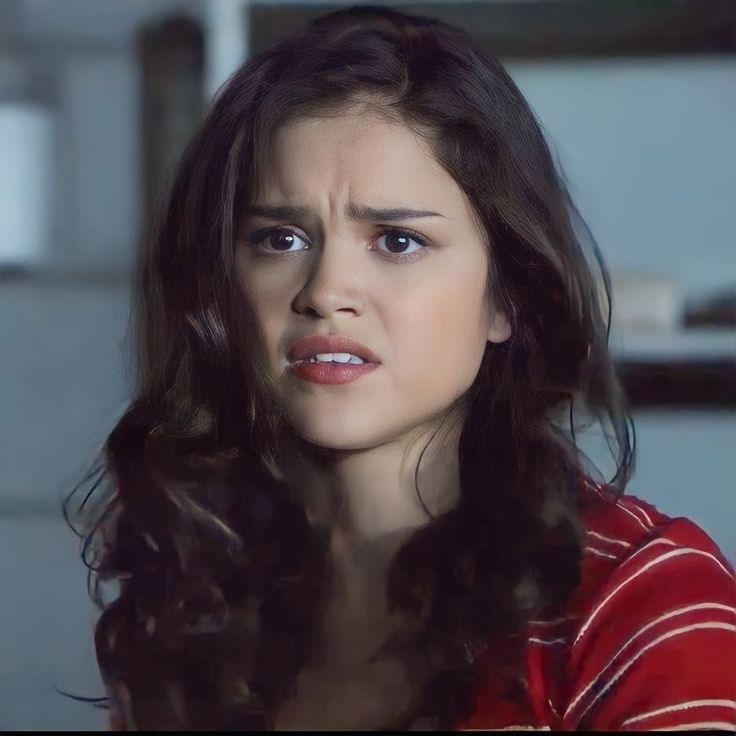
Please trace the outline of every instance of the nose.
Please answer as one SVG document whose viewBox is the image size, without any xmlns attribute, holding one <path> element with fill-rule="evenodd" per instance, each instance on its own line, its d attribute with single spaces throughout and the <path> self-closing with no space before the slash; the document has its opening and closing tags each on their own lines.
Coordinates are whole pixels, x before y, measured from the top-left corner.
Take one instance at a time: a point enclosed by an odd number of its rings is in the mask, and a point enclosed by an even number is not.
<svg viewBox="0 0 736 736">
<path fill-rule="evenodd" d="M 313 311 L 325 317 L 334 311 L 348 309 L 360 312 L 362 301 L 362 276 L 365 272 L 364 252 L 354 240 L 335 238 L 321 246 L 315 246 L 316 251 L 307 276 L 307 280 L 295 298 L 295 309 L 299 312 Z"/>
</svg>

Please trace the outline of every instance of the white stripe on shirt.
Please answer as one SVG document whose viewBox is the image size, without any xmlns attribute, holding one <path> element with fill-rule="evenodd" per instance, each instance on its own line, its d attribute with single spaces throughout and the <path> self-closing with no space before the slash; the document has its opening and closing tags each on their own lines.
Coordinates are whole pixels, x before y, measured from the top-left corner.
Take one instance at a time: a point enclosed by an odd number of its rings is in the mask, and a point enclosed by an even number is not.
<svg viewBox="0 0 736 736">
<path fill-rule="evenodd" d="M 568 639 L 561 638 L 550 640 L 544 640 L 533 637 L 528 638 L 528 642 L 549 645 L 559 643 L 566 643 Z"/>
<path fill-rule="evenodd" d="M 551 711 L 555 718 L 559 719 L 560 717 L 550 697 L 549 696 L 547 701 Z"/>
<path fill-rule="evenodd" d="M 719 629 L 729 631 L 736 633 L 736 625 L 727 624 L 720 622 L 707 622 L 684 627 L 675 630 L 659 636 L 640 650 L 637 655 L 627 661 L 618 671 L 604 687 L 600 689 L 579 717 L 580 721 L 603 694 L 647 651 L 661 642 L 681 634 L 687 633 L 691 633 L 697 630 L 710 629 Z M 570 709 L 569 707 L 565 714 L 566 717 Z"/>
<path fill-rule="evenodd" d="M 604 552 L 589 546 L 585 546 L 584 550 L 590 552 L 599 556 L 604 557 L 618 561 L 621 557 Z"/>
<path fill-rule="evenodd" d="M 632 510 L 622 504 L 617 500 L 616 505 L 628 514 L 634 518 L 641 527 L 646 531 L 651 531 L 652 527 L 645 524 L 638 515 L 634 514 Z"/>
<path fill-rule="evenodd" d="M 529 621 L 529 624 L 541 626 L 550 626 L 559 624 L 567 621 L 574 620 L 578 617 L 576 616 L 568 616 L 546 621 L 542 620 L 533 620 Z"/>
<path fill-rule="evenodd" d="M 708 722 L 704 722 L 685 724 L 660 728 L 650 729 L 653 731 L 670 731 L 693 730 L 702 730 L 706 729 L 723 730 L 731 730 L 736 731 L 736 723 L 731 723 L 720 721 L 712 721 Z"/>
<path fill-rule="evenodd" d="M 653 527 L 651 520 L 644 510 L 637 506 L 633 506 L 635 508 L 643 513 L 649 525 L 649 526 L 636 514 L 634 514 L 632 510 L 623 504 L 620 497 L 616 497 L 615 505 L 624 511 L 637 521 L 638 524 L 646 531 L 650 531 Z M 597 493 L 603 500 L 610 501 L 610 498 L 605 495 L 595 484 L 594 486 L 588 486 Z"/>
<path fill-rule="evenodd" d="M 736 608 L 713 602 L 714 603 L 702 603 L 690 605 L 671 611 L 653 620 L 643 627 L 627 640 L 625 644 L 612 656 L 608 662 L 588 684 L 570 703 L 566 711 L 566 715 L 576 706 L 578 702 L 595 684 L 611 666 L 625 649 L 634 641 L 648 630 L 665 620 L 697 610 L 710 609 L 714 609 L 723 610 L 736 615 Z"/>
<path fill-rule="evenodd" d="M 694 700 L 682 702 L 635 716 L 623 721 L 621 725 L 623 726 L 662 714 L 675 712 L 681 710 L 707 706 L 714 707 L 722 707 L 736 709 L 736 701 L 725 699 L 706 699 L 702 700 Z"/>
<path fill-rule="evenodd" d="M 613 544 L 617 544 L 626 547 L 632 547 L 632 544 L 628 542 L 622 540 L 610 538 L 592 530 L 587 530 L 587 534 L 598 538 L 602 540 Z"/>
<path fill-rule="evenodd" d="M 624 496 L 617 500 L 621 502 L 629 501 L 629 505 L 625 507 L 633 511 L 634 509 L 643 515 L 650 529 L 654 526 L 654 525 L 651 519 L 644 508 L 640 505 L 635 503 L 632 499 Z"/>
<path fill-rule="evenodd" d="M 734 580 L 732 575 L 714 555 L 704 551 L 686 547 L 667 552 L 662 555 L 651 560 L 647 563 L 639 570 L 621 583 L 598 605 L 581 628 L 572 645 L 574 647 L 585 633 L 597 615 L 618 592 L 630 582 L 649 569 L 671 558 L 685 554 L 695 554 L 704 556 L 712 560 L 726 573 L 730 580 Z M 623 563 L 626 564 L 629 560 Z"/>
</svg>

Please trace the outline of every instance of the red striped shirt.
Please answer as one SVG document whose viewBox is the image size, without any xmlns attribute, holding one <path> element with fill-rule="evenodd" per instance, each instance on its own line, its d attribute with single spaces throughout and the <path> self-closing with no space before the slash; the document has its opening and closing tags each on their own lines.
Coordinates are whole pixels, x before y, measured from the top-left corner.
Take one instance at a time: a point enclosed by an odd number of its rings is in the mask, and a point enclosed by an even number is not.
<svg viewBox="0 0 736 736">
<path fill-rule="evenodd" d="M 561 617 L 531 621 L 525 635 L 526 701 L 517 703 L 500 696 L 500 683 L 494 682 L 490 651 L 478 661 L 482 684 L 478 689 L 473 714 L 455 729 L 631 730 L 660 730 L 712 729 L 736 731 L 736 577 L 732 566 L 706 532 L 686 517 L 669 518 L 648 502 L 627 494 L 615 501 L 611 489 L 586 480 L 583 484 L 586 540 L 581 583 Z"/>
<path fill-rule="evenodd" d="M 526 633 L 526 699 L 522 702 L 501 697 L 501 684 L 493 679 L 492 650 L 478 660 L 481 683 L 472 716 L 456 726 L 456 730 L 484 729 L 597 730 L 736 730 L 736 577 L 732 566 L 706 532 L 686 517 L 670 518 L 649 503 L 627 494 L 612 504 L 613 495 L 609 488 L 586 481 L 583 485 L 586 538 L 581 583 L 561 617 L 531 621 Z M 121 713 L 114 709 L 109 722 L 112 730 L 126 729 Z"/>
</svg>

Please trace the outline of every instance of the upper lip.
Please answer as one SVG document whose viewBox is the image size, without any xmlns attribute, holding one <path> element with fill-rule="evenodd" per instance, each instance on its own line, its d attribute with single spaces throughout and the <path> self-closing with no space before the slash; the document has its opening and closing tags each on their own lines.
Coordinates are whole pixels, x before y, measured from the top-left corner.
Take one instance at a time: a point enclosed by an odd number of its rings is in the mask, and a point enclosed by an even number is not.
<svg viewBox="0 0 736 736">
<path fill-rule="evenodd" d="M 319 353 L 350 353 L 370 363 L 380 363 L 379 359 L 370 349 L 346 336 L 337 334 L 325 335 L 316 334 L 296 341 L 290 347 L 287 356 L 293 362 L 297 360 L 309 358 Z"/>
</svg>

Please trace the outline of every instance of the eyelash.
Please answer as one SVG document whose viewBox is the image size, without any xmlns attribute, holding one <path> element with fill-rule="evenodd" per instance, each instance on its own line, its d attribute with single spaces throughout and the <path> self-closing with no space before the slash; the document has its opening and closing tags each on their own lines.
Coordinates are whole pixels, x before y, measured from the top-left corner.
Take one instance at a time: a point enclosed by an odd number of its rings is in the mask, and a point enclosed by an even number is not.
<svg viewBox="0 0 736 736">
<path fill-rule="evenodd" d="M 421 249 L 410 254 L 392 254 L 381 251 L 382 255 L 386 256 L 390 260 L 401 262 L 415 261 L 424 256 L 424 251 L 430 247 L 429 243 L 426 238 L 412 230 L 406 228 L 390 227 L 384 227 L 380 231 L 377 237 L 381 237 L 387 234 L 396 233 L 400 235 L 407 235 L 421 245 Z M 287 233 L 301 238 L 302 237 L 290 229 L 283 227 L 273 227 L 261 230 L 252 234 L 247 240 L 247 245 L 257 251 L 258 245 L 270 235 L 278 233 Z M 276 253 L 265 253 L 260 250 L 259 255 L 266 257 L 281 257 Z M 284 256 L 298 251 L 291 251 L 289 252 L 281 252 Z"/>
</svg>

